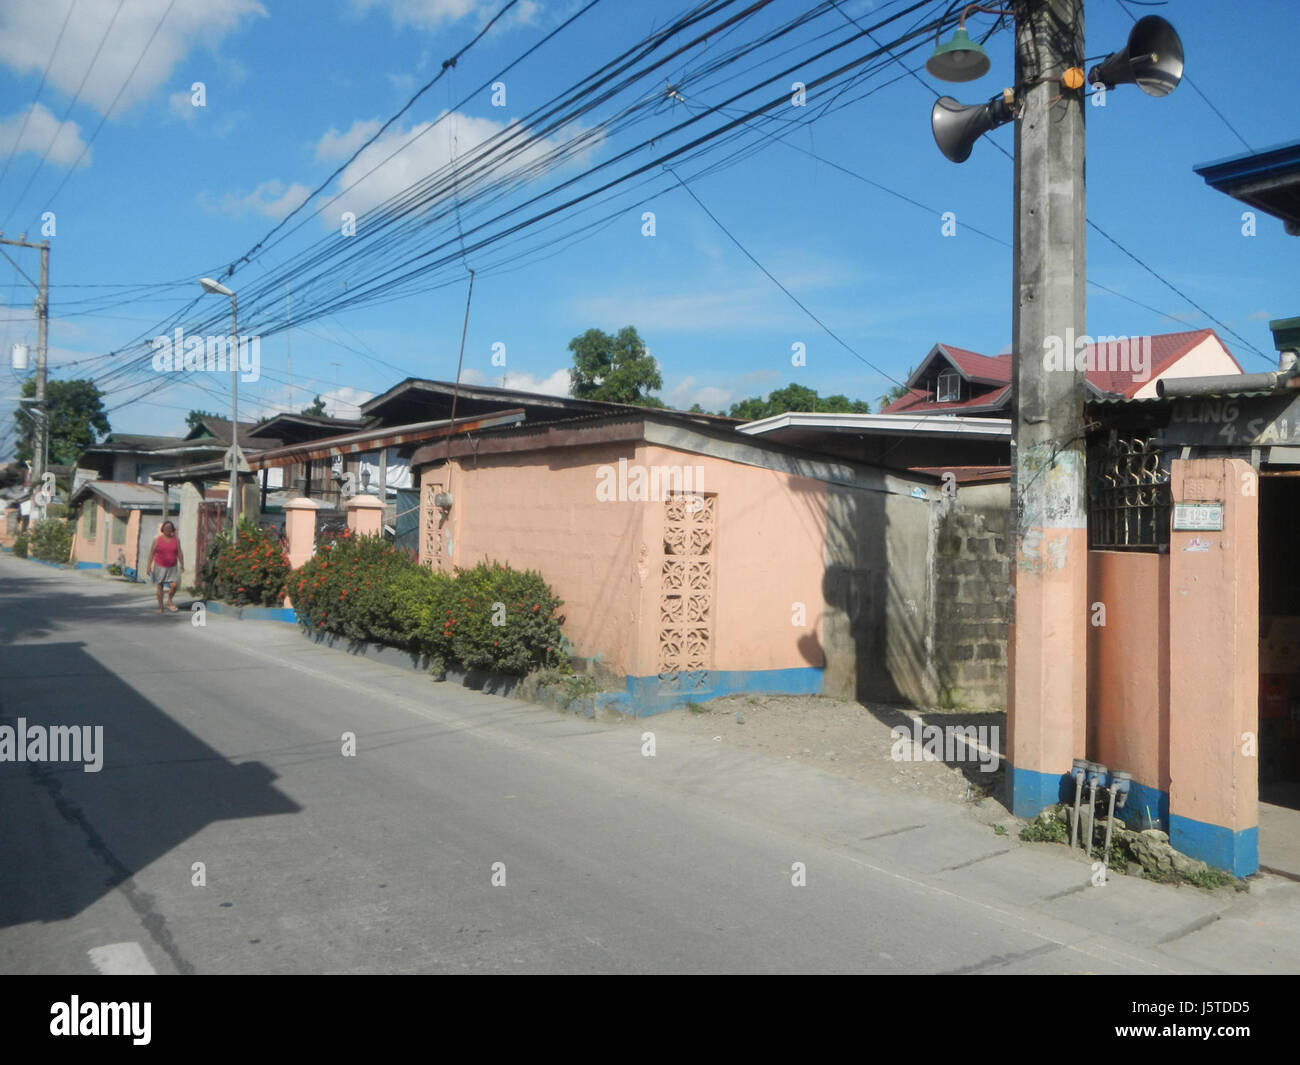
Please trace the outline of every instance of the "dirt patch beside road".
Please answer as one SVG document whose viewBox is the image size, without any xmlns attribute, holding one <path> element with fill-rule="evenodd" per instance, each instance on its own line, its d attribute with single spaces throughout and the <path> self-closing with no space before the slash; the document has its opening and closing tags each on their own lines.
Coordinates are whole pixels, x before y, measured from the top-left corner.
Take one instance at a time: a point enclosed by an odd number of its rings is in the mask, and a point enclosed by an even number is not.
<svg viewBox="0 0 1300 1065">
<path fill-rule="evenodd" d="M 1000 753 L 1005 739 L 1005 715 L 1000 712 L 966 712 L 919 711 L 883 705 L 866 705 L 820 696 L 736 695 L 640 720 L 637 724 L 704 737 L 758 753 L 795 760 L 885 790 L 968 804 L 976 818 L 990 824 L 1010 816 L 1002 803 L 1004 773 L 1000 762 L 957 743 L 951 762 L 931 760 L 894 760 L 896 726 L 915 736 L 917 717 L 927 726 L 982 726 L 998 728 L 996 753 Z M 921 756 L 909 744 L 899 747 L 900 754 Z"/>
</svg>

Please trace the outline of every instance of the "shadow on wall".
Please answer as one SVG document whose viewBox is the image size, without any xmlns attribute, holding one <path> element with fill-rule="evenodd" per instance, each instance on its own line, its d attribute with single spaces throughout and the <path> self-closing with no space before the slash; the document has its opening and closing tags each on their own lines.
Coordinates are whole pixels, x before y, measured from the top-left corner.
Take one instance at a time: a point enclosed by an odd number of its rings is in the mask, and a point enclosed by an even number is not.
<svg viewBox="0 0 1300 1065">
<path fill-rule="evenodd" d="M 827 661 L 824 691 L 829 695 L 861 701 L 908 702 L 925 705 L 935 702 L 934 670 L 929 649 L 929 558 L 931 502 L 885 492 L 831 485 L 828 489 L 823 597 L 827 607 L 823 627 Z"/>
</svg>

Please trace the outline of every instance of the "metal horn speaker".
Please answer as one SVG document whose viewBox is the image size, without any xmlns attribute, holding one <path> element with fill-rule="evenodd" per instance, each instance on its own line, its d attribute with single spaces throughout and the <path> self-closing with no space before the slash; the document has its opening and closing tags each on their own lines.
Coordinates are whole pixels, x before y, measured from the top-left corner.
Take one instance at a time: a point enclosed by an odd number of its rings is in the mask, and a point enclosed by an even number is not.
<svg viewBox="0 0 1300 1065">
<path fill-rule="evenodd" d="M 941 152 L 952 162 L 961 163 L 967 160 L 977 139 L 988 131 L 1012 120 L 1015 116 L 1011 105 L 1014 98 L 1010 90 L 1004 90 L 985 104 L 963 105 L 951 97 L 941 96 L 932 107 L 931 122 L 934 139 Z"/>
<path fill-rule="evenodd" d="M 1088 80 L 1090 84 L 1102 84 L 1109 89 L 1121 84 L 1136 84 L 1148 95 L 1162 97 L 1172 92 L 1181 80 L 1184 68 L 1184 54 L 1181 39 L 1171 24 L 1158 16 L 1150 15 L 1142 18 L 1134 25 L 1124 50 L 1111 54 L 1101 63 L 1090 70 Z"/>
</svg>

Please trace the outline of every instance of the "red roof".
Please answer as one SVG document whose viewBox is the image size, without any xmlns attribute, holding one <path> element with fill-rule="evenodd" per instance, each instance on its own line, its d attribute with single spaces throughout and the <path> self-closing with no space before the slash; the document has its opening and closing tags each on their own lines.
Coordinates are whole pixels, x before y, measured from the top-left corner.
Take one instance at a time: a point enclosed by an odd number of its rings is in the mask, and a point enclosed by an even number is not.
<svg viewBox="0 0 1300 1065">
<path fill-rule="evenodd" d="M 888 405 L 881 413 L 943 412 L 998 406 L 1009 398 L 1013 359 L 1009 353 L 991 357 L 939 343 L 932 352 L 943 352 L 972 384 L 991 384 L 996 387 L 983 389 L 964 401 L 938 403 L 920 389 L 911 389 L 908 395 Z M 1103 367 L 1087 371 L 1086 380 L 1097 390 L 1130 398 L 1150 381 L 1166 371 L 1208 337 L 1216 335 L 1211 328 L 1150 336 L 1151 363 L 1146 380 L 1134 380 L 1132 371 L 1104 369 L 1107 364 L 1118 362 L 1120 353 L 1112 350 L 1115 345 L 1088 344 L 1085 354 L 1086 361 Z M 1228 355 L 1240 373 L 1241 368 L 1229 351 Z"/>
<path fill-rule="evenodd" d="M 934 411 L 943 412 L 952 412 L 964 410 L 990 408 L 998 406 L 1010 395 L 1010 384 L 984 390 L 966 400 L 941 403 L 931 399 L 923 390 L 911 389 L 909 395 L 890 404 L 880 413 L 914 413 Z"/>
<path fill-rule="evenodd" d="M 1010 382 L 1010 355 L 1002 355 L 991 357 L 974 352 L 940 343 L 937 347 L 946 354 L 968 380 L 979 383 L 1001 384 Z"/>
</svg>

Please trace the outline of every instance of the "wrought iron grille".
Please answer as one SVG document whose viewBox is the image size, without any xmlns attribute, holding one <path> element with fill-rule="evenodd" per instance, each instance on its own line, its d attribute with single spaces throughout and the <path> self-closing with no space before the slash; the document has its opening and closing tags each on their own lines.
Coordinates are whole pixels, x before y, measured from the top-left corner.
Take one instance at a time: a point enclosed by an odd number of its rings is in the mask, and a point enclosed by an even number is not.
<svg viewBox="0 0 1300 1065">
<path fill-rule="evenodd" d="M 346 513 L 339 511 L 327 511 L 323 510 L 317 512 L 317 518 L 315 536 L 316 545 L 331 542 L 342 537 L 348 530 Z"/>
<path fill-rule="evenodd" d="M 1089 546 L 1096 549 L 1159 552 L 1168 550 L 1170 526 L 1171 491 L 1168 461 L 1153 435 L 1121 435 L 1113 429 L 1107 439 L 1094 445 L 1088 454 L 1088 512 Z"/>
</svg>

